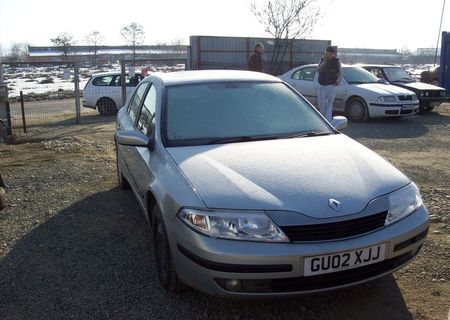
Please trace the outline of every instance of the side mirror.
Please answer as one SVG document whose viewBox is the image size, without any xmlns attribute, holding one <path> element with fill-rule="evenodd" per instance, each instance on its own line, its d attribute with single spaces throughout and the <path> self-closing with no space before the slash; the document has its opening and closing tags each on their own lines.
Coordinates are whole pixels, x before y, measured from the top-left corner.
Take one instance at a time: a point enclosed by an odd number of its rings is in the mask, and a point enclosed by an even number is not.
<svg viewBox="0 0 450 320">
<path fill-rule="evenodd" d="M 342 116 L 336 116 L 332 119 L 331 123 L 333 127 L 337 130 L 341 130 L 347 128 L 348 121 L 346 117 Z"/>
<path fill-rule="evenodd" d="M 126 146 L 145 147 L 152 149 L 153 149 L 154 143 L 153 134 L 150 138 L 140 132 L 135 131 L 131 130 L 127 130 L 125 131 L 118 131 L 116 134 L 116 140 L 118 144 Z"/>
</svg>

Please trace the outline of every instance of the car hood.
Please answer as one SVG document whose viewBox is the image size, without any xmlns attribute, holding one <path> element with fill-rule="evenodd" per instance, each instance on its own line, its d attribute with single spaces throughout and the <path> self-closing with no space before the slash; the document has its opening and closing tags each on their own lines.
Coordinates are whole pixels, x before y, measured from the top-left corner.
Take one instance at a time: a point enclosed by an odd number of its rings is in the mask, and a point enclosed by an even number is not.
<svg viewBox="0 0 450 320">
<path fill-rule="evenodd" d="M 362 211 L 372 199 L 401 188 L 411 182 L 403 174 L 381 157 L 343 134 L 326 136 L 225 144 L 167 148 L 167 150 L 208 208 L 259 210 L 285 210 L 299 212 L 314 218 L 326 218 L 357 213 Z M 329 199 L 335 199 L 341 202 L 343 209 L 339 212 L 333 211 L 329 205 Z"/>
<path fill-rule="evenodd" d="M 413 93 L 412 92 L 408 90 L 395 85 L 386 84 L 378 83 L 368 83 L 366 84 L 362 84 L 354 85 L 360 88 L 365 89 L 376 93 L 380 95 L 391 95 L 389 94 L 398 95 L 398 94 L 405 95 L 410 95 Z"/>
<path fill-rule="evenodd" d="M 419 82 L 412 82 L 408 83 L 398 82 L 390 82 L 398 86 L 400 86 L 404 88 L 409 89 L 413 91 L 424 90 L 440 90 L 438 91 L 445 90 L 446 89 L 437 86 L 425 83 Z"/>
</svg>

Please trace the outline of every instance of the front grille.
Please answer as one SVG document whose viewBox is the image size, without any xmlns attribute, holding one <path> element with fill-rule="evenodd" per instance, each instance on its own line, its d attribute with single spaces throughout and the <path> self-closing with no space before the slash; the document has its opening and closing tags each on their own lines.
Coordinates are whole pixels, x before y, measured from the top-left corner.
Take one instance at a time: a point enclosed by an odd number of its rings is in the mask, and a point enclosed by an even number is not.
<svg viewBox="0 0 450 320">
<path fill-rule="evenodd" d="M 383 227 L 387 215 L 387 211 L 360 218 L 337 222 L 308 225 L 282 226 L 280 228 L 287 236 L 291 242 L 306 241 L 323 241 L 350 237 L 355 236 L 373 231 Z"/>
<path fill-rule="evenodd" d="M 403 110 L 402 109 L 401 114 L 409 114 L 413 113 L 414 110 Z"/>
<path fill-rule="evenodd" d="M 427 97 L 439 97 L 443 96 L 441 94 L 442 90 L 428 90 L 424 92 L 424 96 Z"/>
<path fill-rule="evenodd" d="M 403 265 L 413 258 L 412 252 L 408 252 L 398 256 L 381 262 L 366 266 L 338 272 L 308 277 L 268 279 L 241 280 L 241 287 L 234 292 L 246 293 L 272 293 L 297 292 L 317 290 L 337 287 L 358 282 L 373 278 L 392 271 Z M 226 279 L 216 279 L 217 283 L 226 290 L 224 284 Z"/>
<path fill-rule="evenodd" d="M 412 95 L 402 95 L 398 96 L 399 101 L 411 101 L 412 99 Z"/>
</svg>

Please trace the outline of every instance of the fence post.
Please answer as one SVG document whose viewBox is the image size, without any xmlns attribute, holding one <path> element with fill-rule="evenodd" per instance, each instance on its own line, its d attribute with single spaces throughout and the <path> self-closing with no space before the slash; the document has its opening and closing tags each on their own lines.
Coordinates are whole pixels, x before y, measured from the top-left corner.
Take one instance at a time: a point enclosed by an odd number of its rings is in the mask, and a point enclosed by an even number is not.
<svg viewBox="0 0 450 320">
<path fill-rule="evenodd" d="M 25 133 L 27 132 L 26 125 L 25 113 L 24 106 L 24 102 L 23 91 L 20 91 L 20 98 L 21 108 L 22 118 L 23 128 L 23 132 Z"/>
<path fill-rule="evenodd" d="M 74 76 L 75 92 L 75 96 L 76 116 L 76 124 L 80 124 L 81 111 L 80 108 L 80 95 L 79 76 L 79 70 L 78 65 L 76 62 L 74 65 Z"/>
<path fill-rule="evenodd" d="M 10 104 L 8 99 L 6 102 L 6 106 L 7 124 L 7 133 L 8 135 L 12 135 L 12 122 L 11 117 Z"/>
<path fill-rule="evenodd" d="M 0 84 L 3 84 L 3 71 L 4 73 L 3 68 L 2 59 L 0 56 Z"/>
<path fill-rule="evenodd" d="M 122 106 L 124 106 L 126 102 L 126 74 L 125 65 L 125 61 L 123 58 L 120 62 L 121 66 L 121 84 L 122 102 Z"/>
</svg>

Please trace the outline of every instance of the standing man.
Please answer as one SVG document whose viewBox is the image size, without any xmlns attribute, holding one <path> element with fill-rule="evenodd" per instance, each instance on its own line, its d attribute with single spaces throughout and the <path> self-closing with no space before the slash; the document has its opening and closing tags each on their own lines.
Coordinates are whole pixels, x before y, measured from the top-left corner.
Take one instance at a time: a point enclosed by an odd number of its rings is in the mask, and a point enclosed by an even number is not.
<svg viewBox="0 0 450 320">
<path fill-rule="evenodd" d="M 255 46 L 254 53 L 252 53 L 248 61 L 248 69 L 251 71 L 263 72 L 263 60 L 262 55 L 264 51 L 264 47 L 262 43 L 257 43 Z"/>
<path fill-rule="evenodd" d="M 339 60 L 336 56 L 334 47 L 328 46 L 325 51 L 325 55 L 320 62 L 317 70 L 319 74 L 318 80 L 319 84 L 318 95 L 318 105 L 320 113 L 330 122 L 332 121 L 333 104 L 336 94 L 336 86 L 339 84 L 341 67 Z"/>
</svg>

